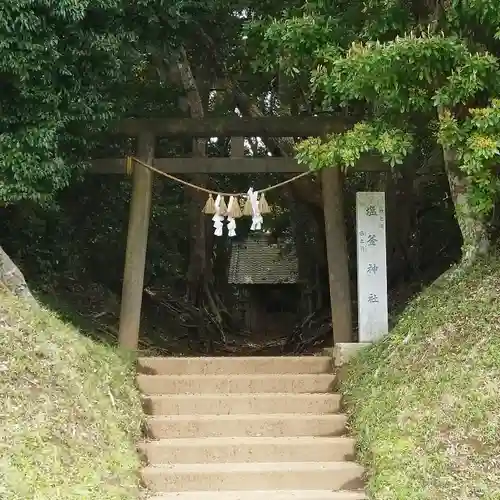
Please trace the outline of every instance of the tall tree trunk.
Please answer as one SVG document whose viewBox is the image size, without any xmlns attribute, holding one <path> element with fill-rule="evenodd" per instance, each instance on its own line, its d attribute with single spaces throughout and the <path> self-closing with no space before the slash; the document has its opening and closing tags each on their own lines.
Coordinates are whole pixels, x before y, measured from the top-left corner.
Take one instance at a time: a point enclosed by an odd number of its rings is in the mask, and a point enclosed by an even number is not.
<svg viewBox="0 0 500 500">
<path fill-rule="evenodd" d="M 23 274 L 0 245 L 0 283 L 2 287 L 15 295 L 36 304 L 36 300 L 32 294 L 27 284 Z"/>
<path fill-rule="evenodd" d="M 187 280 L 188 284 L 188 298 L 195 304 L 199 305 L 210 271 L 209 266 L 211 260 L 207 259 L 206 236 L 207 227 L 205 215 L 202 211 L 205 201 L 205 195 L 190 188 L 186 188 L 186 193 L 190 200 L 189 204 L 190 238 L 190 256 Z M 196 118 L 204 118 L 203 102 L 197 87 L 185 49 L 181 48 L 177 67 L 181 83 L 185 90 L 191 117 Z M 200 157 L 206 156 L 206 140 L 200 139 L 193 139 L 193 156 Z M 194 184 L 205 186 L 207 181 L 207 174 L 194 174 L 191 179 Z"/>
<path fill-rule="evenodd" d="M 469 195 L 470 181 L 467 177 L 463 175 L 459 168 L 456 153 L 448 148 L 443 148 L 444 163 L 449 183 L 451 196 L 455 207 L 455 216 L 461 232 L 463 240 L 462 251 L 462 264 L 468 264 L 474 262 L 477 258 L 488 254 L 490 250 L 490 240 L 488 228 L 484 218 L 476 213 L 470 203 Z"/>
<path fill-rule="evenodd" d="M 462 173 L 459 167 L 457 152 L 448 147 L 443 146 L 443 155 L 444 165 L 449 184 L 451 197 L 454 204 L 455 216 L 461 232 L 463 241 L 462 248 L 462 264 L 466 265 L 472 263 L 479 257 L 487 255 L 490 250 L 490 237 L 488 227 L 483 217 L 475 212 L 470 202 L 470 179 Z M 449 115 L 451 111 L 441 106 L 438 110 L 438 117 L 440 120 Z"/>
<path fill-rule="evenodd" d="M 312 250 L 309 245 L 310 238 L 308 229 L 310 221 L 305 207 L 300 205 L 293 199 L 289 205 L 289 209 L 291 212 L 291 227 L 295 242 L 295 246 L 298 262 L 298 271 L 301 290 L 301 298 L 299 306 L 301 317 L 306 317 L 313 312 L 312 292 L 315 285 L 315 274 L 313 268 L 316 263 L 315 259 L 311 259 Z"/>
</svg>

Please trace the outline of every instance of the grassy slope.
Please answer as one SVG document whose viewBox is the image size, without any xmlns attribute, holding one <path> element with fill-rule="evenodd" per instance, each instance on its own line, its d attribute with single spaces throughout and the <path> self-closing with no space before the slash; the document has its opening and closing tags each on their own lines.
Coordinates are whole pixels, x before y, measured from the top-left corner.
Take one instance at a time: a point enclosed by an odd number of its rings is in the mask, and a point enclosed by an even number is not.
<svg viewBox="0 0 500 500">
<path fill-rule="evenodd" d="M 134 444 L 139 435 L 141 418 L 140 406 L 134 385 L 132 360 L 108 346 L 94 342 L 81 335 L 74 327 L 64 323 L 49 311 L 33 309 L 16 299 L 0 293 L 0 499 L 5 500 L 69 500 L 78 499 L 121 500 L 136 499 L 138 492 L 138 457 Z"/>
<path fill-rule="evenodd" d="M 352 429 L 359 439 L 359 455 L 370 471 L 369 492 L 374 500 L 431 500 L 500 499 L 500 259 L 477 265 L 463 276 L 444 279 L 433 285 L 408 307 L 393 332 L 386 340 L 365 350 L 355 358 L 348 371 L 344 387 L 352 419 Z"/>
</svg>

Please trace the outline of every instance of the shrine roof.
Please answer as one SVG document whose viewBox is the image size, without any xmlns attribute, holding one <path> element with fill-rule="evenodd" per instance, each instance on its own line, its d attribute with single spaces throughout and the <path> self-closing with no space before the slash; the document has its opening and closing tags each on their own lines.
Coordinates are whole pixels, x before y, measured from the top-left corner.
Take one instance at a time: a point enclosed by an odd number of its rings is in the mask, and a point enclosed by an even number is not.
<svg viewBox="0 0 500 500">
<path fill-rule="evenodd" d="M 294 284 L 298 282 L 298 260 L 294 249 L 288 249 L 277 243 L 270 243 L 266 235 L 250 237 L 244 241 L 232 244 L 228 283 L 238 285 L 287 284 Z"/>
</svg>

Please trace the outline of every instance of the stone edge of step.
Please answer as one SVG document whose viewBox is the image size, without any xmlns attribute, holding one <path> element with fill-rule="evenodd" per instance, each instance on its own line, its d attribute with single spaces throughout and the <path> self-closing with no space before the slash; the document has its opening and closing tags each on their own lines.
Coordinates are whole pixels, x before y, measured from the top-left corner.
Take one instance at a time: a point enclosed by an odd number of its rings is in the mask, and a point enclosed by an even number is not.
<svg viewBox="0 0 500 500">
<path fill-rule="evenodd" d="M 255 462 L 223 463 L 179 464 L 160 464 L 148 465 L 142 468 L 141 473 L 188 473 L 192 474 L 201 473 L 224 473 L 267 472 L 304 472 L 322 470 L 328 470 L 334 472 L 342 472 L 346 470 L 355 470 L 361 474 L 365 471 L 364 467 L 353 461 L 341 461 L 335 462 Z"/>
<path fill-rule="evenodd" d="M 145 415 L 145 423 L 156 422 L 163 422 L 168 423 L 172 421 L 178 421 L 201 420 L 209 421 L 214 419 L 223 420 L 252 420 L 257 421 L 262 419 L 267 420 L 278 420 L 282 419 L 289 420 L 308 420 L 320 418 L 332 420 L 340 419 L 344 420 L 348 417 L 343 413 L 248 413 L 244 414 L 181 414 L 159 415 Z"/>
<path fill-rule="evenodd" d="M 328 444 L 333 444 L 341 442 L 351 444 L 355 443 L 355 438 L 345 435 L 340 436 L 240 436 L 204 437 L 200 438 L 175 438 L 145 439 L 139 442 L 139 446 L 155 446 L 160 447 L 165 446 L 169 447 L 174 446 L 201 446 L 205 447 L 213 445 L 227 445 L 268 444 L 281 444 L 284 442 L 298 445 L 303 444 L 321 443 Z"/>
<path fill-rule="evenodd" d="M 247 491 L 199 491 L 185 492 L 163 493 L 156 494 L 152 497 L 148 497 L 148 500 L 252 500 L 259 500 L 264 497 L 270 500 L 369 500 L 364 491 L 342 491 L 320 490 L 281 490 L 277 491 L 261 490 Z"/>
<path fill-rule="evenodd" d="M 136 378 L 151 379 L 191 380 L 204 379 L 224 380 L 228 378 L 239 379 L 246 379 L 255 380 L 273 378 L 307 379 L 322 378 L 334 379 L 336 375 L 335 373 L 324 373 L 251 373 L 247 374 L 243 373 L 225 374 L 157 374 L 137 373 Z"/>
<path fill-rule="evenodd" d="M 165 399 L 170 400 L 193 399 L 193 398 L 202 399 L 204 398 L 212 400 L 221 399 L 237 399 L 254 398 L 274 400 L 278 398 L 283 399 L 288 399 L 292 398 L 299 399 L 314 399 L 320 397 L 337 400 L 343 399 L 341 395 L 342 394 L 330 392 L 306 393 L 251 393 L 194 393 L 172 394 L 145 394 L 141 395 L 141 400 L 149 400 L 147 399 L 160 400 Z"/>
<path fill-rule="evenodd" d="M 198 374 L 231 374 L 233 370 L 239 363 L 240 367 L 237 373 L 241 373 L 241 365 L 247 364 L 254 367 L 250 373 L 272 374 L 289 373 L 293 374 L 310 373 L 333 373 L 334 369 L 333 360 L 330 356 L 273 356 L 268 357 L 264 356 L 257 357 L 249 357 L 139 357 L 137 360 L 137 372 L 140 374 L 161 375 L 176 374 L 173 364 L 180 365 L 192 365 L 197 367 Z M 288 367 L 283 371 L 282 369 L 270 370 L 268 368 L 262 369 L 262 366 L 268 366 L 274 364 L 278 366 L 284 362 Z M 308 367 L 304 373 L 300 367 L 301 364 Z M 317 365 L 317 370 L 311 370 L 311 366 Z M 207 373 L 208 362 L 212 365 Z M 185 369 L 179 374 L 188 374 Z M 168 369 L 164 365 L 170 365 Z"/>
</svg>

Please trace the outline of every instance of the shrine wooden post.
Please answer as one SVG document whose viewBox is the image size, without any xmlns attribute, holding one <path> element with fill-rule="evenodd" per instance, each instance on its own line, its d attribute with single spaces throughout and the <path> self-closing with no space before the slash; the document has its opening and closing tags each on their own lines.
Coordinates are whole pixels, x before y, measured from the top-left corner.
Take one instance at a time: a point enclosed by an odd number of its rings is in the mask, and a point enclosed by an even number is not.
<svg viewBox="0 0 500 500">
<path fill-rule="evenodd" d="M 133 168 L 133 179 L 125 260 L 119 328 L 119 345 L 130 350 L 136 350 L 138 346 L 146 258 L 146 254 L 151 207 L 153 172 L 146 168 L 136 164 Z M 137 157 L 148 164 L 152 164 L 154 156 L 155 137 L 152 133 L 144 131 L 138 136 L 138 146 Z"/>
<path fill-rule="evenodd" d="M 345 224 L 343 201 L 343 174 L 339 167 L 324 168 L 321 173 L 325 228 L 325 233 L 328 269 L 333 336 L 334 344 L 353 342 L 352 311 L 348 262 L 348 255 Z"/>
</svg>

